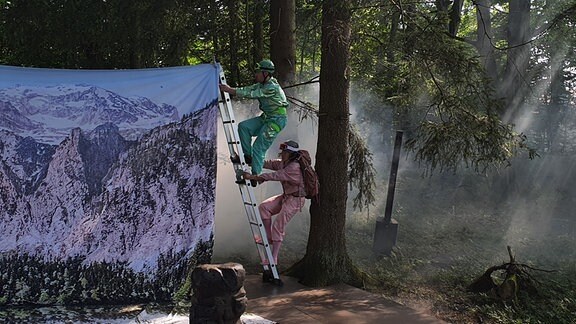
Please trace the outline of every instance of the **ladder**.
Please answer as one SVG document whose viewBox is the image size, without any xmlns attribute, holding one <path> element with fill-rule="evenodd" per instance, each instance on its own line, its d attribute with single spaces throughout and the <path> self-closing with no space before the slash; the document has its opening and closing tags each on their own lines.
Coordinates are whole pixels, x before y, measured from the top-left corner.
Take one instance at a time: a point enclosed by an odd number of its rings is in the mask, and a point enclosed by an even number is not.
<svg viewBox="0 0 576 324">
<path fill-rule="evenodd" d="M 252 186 L 250 181 L 241 182 L 237 181 L 243 203 L 248 220 L 264 271 L 263 277 L 263 281 L 267 282 L 271 282 L 276 285 L 282 286 L 282 282 L 279 277 L 277 266 L 274 262 L 271 249 L 263 223 L 257 205 L 254 192 L 254 186 Z M 233 165 L 237 180 L 242 179 L 242 173 L 251 171 L 245 160 L 238 133 L 237 122 L 235 119 L 229 94 L 225 92 L 219 91 L 219 110 L 229 151 L 231 156 L 238 155 L 241 163 L 233 163 Z M 224 72 L 220 67 L 219 72 L 220 84 L 227 84 L 225 77 Z"/>
</svg>

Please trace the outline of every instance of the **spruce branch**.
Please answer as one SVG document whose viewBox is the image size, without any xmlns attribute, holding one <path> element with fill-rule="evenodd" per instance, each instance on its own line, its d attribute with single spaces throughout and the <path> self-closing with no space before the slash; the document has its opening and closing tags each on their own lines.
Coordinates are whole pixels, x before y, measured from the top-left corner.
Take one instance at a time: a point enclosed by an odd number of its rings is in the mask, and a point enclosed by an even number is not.
<svg viewBox="0 0 576 324">
<path fill-rule="evenodd" d="M 375 189 L 375 170 L 373 166 L 372 154 L 366 142 L 361 136 L 356 127 L 350 122 L 348 141 L 349 141 L 348 180 L 351 189 L 355 188 L 359 191 L 353 199 L 353 207 L 360 210 L 374 203 L 375 199 L 374 195 Z M 309 118 L 316 122 L 319 114 L 318 108 L 311 103 L 288 95 L 288 99 L 293 105 L 298 112 L 300 121 Z"/>
<path fill-rule="evenodd" d="M 350 124 L 349 137 L 349 170 L 348 179 L 351 189 L 355 187 L 359 190 L 353 200 L 353 208 L 357 208 L 361 211 L 364 206 L 368 207 L 370 205 L 374 203 L 375 199 L 374 195 L 375 185 L 375 170 L 373 166 L 372 154 L 369 149 L 366 142 L 361 136 L 357 128 Z"/>
</svg>

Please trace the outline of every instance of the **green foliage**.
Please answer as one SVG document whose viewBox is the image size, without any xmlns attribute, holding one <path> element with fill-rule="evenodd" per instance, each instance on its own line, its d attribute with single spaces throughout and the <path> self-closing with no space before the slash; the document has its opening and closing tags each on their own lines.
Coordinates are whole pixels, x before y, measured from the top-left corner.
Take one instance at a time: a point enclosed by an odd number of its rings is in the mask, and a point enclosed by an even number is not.
<svg viewBox="0 0 576 324">
<path fill-rule="evenodd" d="M 447 36 L 445 16 L 439 15 L 431 4 L 417 2 L 400 7 L 393 4 L 380 4 L 368 1 L 366 5 L 356 10 L 351 55 L 351 70 L 356 86 L 387 101 L 390 105 L 364 108 L 380 113 L 365 113 L 371 116 L 384 119 L 388 114 L 382 109 L 391 109 L 394 117 L 394 126 L 407 132 L 408 148 L 416 153 L 416 158 L 431 170 L 454 170 L 464 165 L 483 172 L 487 167 L 508 165 L 512 156 L 523 153 L 533 158 L 537 153 L 527 145 L 527 137 L 515 132 L 513 126 L 501 122 L 505 108 L 494 90 L 498 81 L 488 79 L 474 47 L 477 30 L 475 5 L 465 2 L 458 38 Z M 534 1 L 532 23 L 535 32 L 530 70 L 521 76 L 527 80 L 531 78 L 533 84 L 543 84 L 532 94 L 549 93 L 551 98 L 563 98 L 565 104 L 571 95 L 562 89 L 573 84 L 574 74 L 568 67 L 576 61 L 572 58 L 576 44 L 573 25 L 575 1 L 567 0 L 551 3 Z M 507 2 L 493 2 L 491 21 L 494 34 L 490 40 L 496 49 L 494 55 L 498 69 L 502 73 L 506 65 L 508 43 L 506 31 L 508 19 Z M 526 101 L 541 102 L 545 97 L 525 97 Z M 546 83 L 551 77 L 555 80 L 550 88 Z"/>
<path fill-rule="evenodd" d="M 415 49 L 407 57 L 408 67 L 404 76 L 407 80 L 407 91 L 391 98 L 396 104 L 410 109 L 407 114 L 420 116 L 420 121 L 414 118 L 403 124 L 414 132 L 407 142 L 407 147 L 416 153 L 416 159 L 425 162 L 430 169 L 455 170 L 464 162 L 468 167 L 483 170 L 492 165 L 507 164 L 510 158 L 520 149 L 525 148 L 524 137 L 514 133 L 511 125 L 504 124 L 500 121 L 501 103 L 497 100 L 481 65 L 475 58 L 473 49 L 465 44 L 452 40 L 430 26 L 429 28 L 409 37 Z"/>
<path fill-rule="evenodd" d="M 1 51 L 4 64 L 40 67 L 73 68 L 137 68 L 182 65 L 188 54 L 188 44 L 194 41 L 197 36 L 192 28 L 195 22 L 194 13 L 198 4 L 185 4 L 179 1 L 161 1 L 143 0 L 127 2 L 119 0 L 103 1 L 69 1 L 13 0 L 5 4 L 0 10 Z"/>
<path fill-rule="evenodd" d="M 348 139 L 350 148 L 349 159 L 349 172 L 348 177 L 350 186 L 358 189 L 358 193 L 353 200 L 353 207 L 362 210 L 364 206 L 368 206 L 374 203 L 375 177 L 375 170 L 372 161 L 372 155 L 365 140 L 364 141 L 355 127 L 351 126 Z"/>
<path fill-rule="evenodd" d="M 470 4 L 464 4 L 463 11 L 459 30 L 457 36 L 461 37 L 470 38 L 475 38 L 476 28 L 477 30 L 477 25 L 476 6 L 472 3 Z"/>
<path fill-rule="evenodd" d="M 296 22 L 297 62 L 298 79 L 303 80 L 308 80 L 318 75 L 320 70 L 320 37 L 321 9 L 321 2 L 313 0 L 296 0 Z"/>
<path fill-rule="evenodd" d="M 455 169 L 461 163 L 482 170 L 489 165 L 507 164 L 511 156 L 518 152 L 535 153 L 527 149 L 523 135 L 514 133 L 512 127 L 499 122 L 501 104 L 496 98 L 477 58 L 476 49 L 466 44 L 475 42 L 476 10 L 473 4 L 466 2 L 457 39 L 449 38 L 445 32 L 447 16 L 438 14 L 434 5 L 424 2 L 417 2 L 399 6 L 379 1 L 353 1 L 353 29 L 350 64 L 354 84 L 364 92 L 375 94 L 380 102 L 390 103 L 385 108 L 364 106 L 364 110 L 392 110 L 395 127 L 405 129 L 411 148 L 430 169 Z M 229 2 L 223 1 L 163 1 L 141 0 L 130 2 L 117 0 L 96 2 L 83 0 L 69 1 L 16 0 L 3 3 L 0 9 L 0 62 L 4 64 L 42 67 L 77 68 L 134 68 L 194 64 L 219 60 L 228 72 L 228 82 L 234 85 L 251 82 L 256 49 L 253 40 L 258 22 L 262 21 L 262 35 L 269 35 L 267 3 L 256 1 Z M 555 72 L 550 66 L 574 66 L 574 4 L 574 0 L 563 0 L 552 3 L 534 0 L 533 10 L 541 19 L 534 19 L 534 29 L 540 32 L 534 44 L 531 75 L 540 80 Z M 321 1 L 298 0 L 296 7 L 298 53 L 296 65 L 300 79 L 308 79 L 319 75 Z M 504 10 L 492 10 L 493 44 L 502 49 L 506 48 L 507 1 L 494 2 Z M 496 50 L 497 65 L 502 69 L 506 58 L 506 50 Z M 574 73 L 566 69 L 561 82 L 573 85 Z M 557 52 L 566 55 L 556 64 L 547 64 Z M 266 54 L 268 45 L 264 42 L 261 52 Z M 368 113 L 373 116 L 384 116 L 386 113 Z M 556 95 L 570 97 L 569 92 Z M 553 23 L 545 29 L 547 21 Z"/>
</svg>

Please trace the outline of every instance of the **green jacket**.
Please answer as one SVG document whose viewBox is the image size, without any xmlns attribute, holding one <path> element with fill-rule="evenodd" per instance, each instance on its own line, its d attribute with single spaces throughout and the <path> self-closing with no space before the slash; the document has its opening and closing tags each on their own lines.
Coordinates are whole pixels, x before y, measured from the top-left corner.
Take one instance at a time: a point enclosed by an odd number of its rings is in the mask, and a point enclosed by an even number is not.
<svg viewBox="0 0 576 324">
<path fill-rule="evenodd" d="M 259 108 L 263 111 L 266 116 L 286 116 L 286 109 L 289 105 L 284 92 L 275 78 L 270 78 L 265 84 L 258 83 L 248 86 L 236 88 L 236 95 L 241 98 L 245 98 L 258 99 L 259 103 Z"/>
</svg>

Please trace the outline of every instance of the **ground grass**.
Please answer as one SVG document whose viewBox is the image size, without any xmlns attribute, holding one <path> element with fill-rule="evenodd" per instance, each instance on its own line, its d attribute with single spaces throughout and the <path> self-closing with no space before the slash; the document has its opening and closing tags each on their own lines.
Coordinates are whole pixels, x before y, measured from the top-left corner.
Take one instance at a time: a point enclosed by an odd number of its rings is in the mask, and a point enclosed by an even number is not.
<svg viewBox="0 0 576 324">
<path fill-rule="evenodd" d="M 372 275 L 380 284 L 365 288 L 413 307 L 428 309 L 433 315 L 452 323 L 576 323 L 576 239 L 570 230 L 553 231 L 547 225 L 551 222 L 524 214 L 531 222 L 524 222 L 522 217 L 514 217 L 518 208 L 508 203 L 498 204 L 487 202 L 491 197 L 481 191 L 487 187 L 485 183 L 479 183 L 462 191 L 461 181 L 459 186 L 448 187 L 444 192 L 434 192 L 441 187 L 433 183 L 429 186 L 421 187 L 411 184 L 410 196 L 420 198 L 415 200 L 400 200 L 395 214 L 399 223 L 398 243 L 390 256 L 373 256 L 370 248 L 373 241 L 374 222 L 368 217 L 353 213 L 349 222 L 348 241 L 349 251 L 363 270 Z M 510 245 L 518 262 L 540 269 L 554 270 L 554 272 L 531 271 L 537 283 L 536 290 L 530 292 L 519 290 L 516 301 L 507 303 L 489 294 L 477 294 L 466 291 L 466 287 L 491 266 L 500 265 L 510 260 L 506 249 Z M 541 203 L 548 196 L 544 193 L 532 203 L 542 208 Z M 524 203 L 526 210 L 536 210 L 528 201 Z"/>
<path fill-rule="evenodd" d="M 450 222 L 431 230 L 424 221 L 413 223 L 407 217 L 400 222 L 398 242 L 391 256 L 377 256 L 372 251 L 375 219 L 368 221 L 363 216 L 349 221 L 347 234 L 348 250 L 356 263 L 376 284 L 368 285 L 363 288 L 412 308 L 423 310 L 450 323 L 576 323 L 576 270 L 574 250 L 570 248 L 576 246 L 576 239 L 568 236 L 551 236 L 545 240 L 524 240 L 515 248 L 517 261 L 542 269 L 557 270 L 553 273 L 533 272 L 538 284 L 536 293 L 519 291 L 516 302 L 506 303 L 489 294 L 477 294 L 466 291 L 466 287 L 489 267 L 507 262 L 506 241 L 502 240 L 503 230 L 494 230 L 495 225 L 502 223 L 499 215 L 463 215 L 452 217 Z M 305 253 L 308 230 L 306 221 L 292 224 L 281 254 L 280 272 L 299 260 Z M 233 258 L 244 265 L 248 273 L 255 274 L 262 270 L 256 258 L 238 255 Z"/>
<path fill-rule="evenodd" d="M 451 323 L 576 323 L 576 238 L 569 232 L 550 232 L 549 228 L 529 217 L 517 217 L 517 209 L 509 203 L 497 204 L 490 201 L 486 183 L 462 187 L 462 181 L 453 186 L 441 187 L 435 182 L 419 188 L 413 183 L 403 183 L 400 188 L 412 188 L 398 194 L 411 199 L 399 199 L 395 206 L 394 218 L 399 222 L 398 242 L 390 256 L 377 256 L 372 251 L 376 217 L 381 216 L 382 206 L 374 208 L 371 212 L 350 211 L 347 232 L 348 252 L 356 263 L 376 284 L 366 285 L 365 289 L 411 307 L 425 310 L 437 317 Z M 489 268 L 509 261 L 507 249 L 508 244 L 512 249 L 518 262 L 537 268 L 556 271 L 551 273 L 538 271 L 532 272 L 537 284 L 535 291 L 519 291 L 515 302 L 504 302 L 490 294 L 469 293 L 465 288 Z M 302 257 L 305 251 L 308 232 L 307 224 L 304 217 L 290 227 L 281 255 L 280 271 L 284 264 L 290 264 Z M 528 210 L 536 210 L 529 200 L 522 206 Z M 541 204 L 547 197 L 535 199 L 532 203 Z"/>
<path fill-rule="evenodd" d="M 371 255 L 362 246 L 368 245 L 372 240 L 369 227 L 363 232 L 358 229 L 349 231 L 349 245 L 350 253 L 365 272 L 377 280 L 378 284 L 366 287 L 367 290 L 380 294 L 413 308 L 424 309 L 441 319 L 454 323 L 576 323 L 576 272 L 572 261 L 562 260 L 553 263 L 540 258 L 536 255 L 517 255 L 518 262 L 527 262 L 535 267 L 558 270 L 554 273 L 534 272 L 534 277 L 539 281 L 537 293 L 519 291 L 517 300 L 512 303 L 505 303 L 493 296 L 468 292 L 465 288 L 489 267 L 507 262 L 504 257 L 500 262 L 495 262 L 494 254 L 502 254 L 490 249 L 483 250 L 478 247 L 479 239 L 473 239 L 480 227 L 473 228 L 466 226 L 466 228 L 427 233 L 419 233 L 408 230 L 400 231 L 400 236 L 396 250 L 388 257 L 378 257 Z M 553 249 L 558 242 L 555 238 L 550 242 L 541 242 Z M 409 232 L 412 232 L 409 240 L 401 238 Z M 449 236 L 445 233 L 455 233 Z"/>
</svg>

